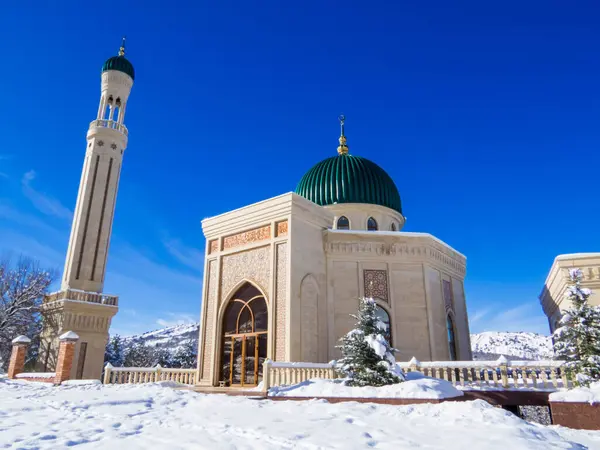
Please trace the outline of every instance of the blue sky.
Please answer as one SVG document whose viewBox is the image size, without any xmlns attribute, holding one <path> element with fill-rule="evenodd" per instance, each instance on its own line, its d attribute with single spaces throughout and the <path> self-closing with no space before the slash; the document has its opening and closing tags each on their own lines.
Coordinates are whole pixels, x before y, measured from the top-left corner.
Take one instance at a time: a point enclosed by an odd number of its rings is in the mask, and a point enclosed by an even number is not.
<svg viewBox="0 0 600 450">
<path fill-rule="evenodd" d="M 104 60 L 118 51 L 121 34 L 128 37 L 127 53 L 137 72 L 125 119 L 131 135 L 124 159 L 105 290 L 120 295 L 120 309 L 111 331 L 128 334 L 199 319 L 204 245 L 200 222 L 204 218 L 293 190 L 304 172 L 319 161 L 336 153 L 339 113 L 347 115 L 346 129 L 351 153 L 372 159 L 387 170 L 399 188 L 408 222 L 404 230 L 430 232 L 468 256 L 466 290 L 472 330 L 548 331 L 537 297 L 556 254 L 600 250 L 597 168 L 600 161 L 600 59 L 598 55 L 600 5 L 592 1 L 560 6 L 558 2 L 505 2 L 493 5 L 482 2 L 290 2 L 121 2 L 110 12 L 97 3 L 66 1 L 35 5 L 35 9 L 15 3 L 0 6 L 0 39 L 3 54 L 0 159 L 0 252 L 32 255 L 45 265 L 62 270 L 85 149 L 85 134 L 99 102 L 99 71 Z"/>
</svg>

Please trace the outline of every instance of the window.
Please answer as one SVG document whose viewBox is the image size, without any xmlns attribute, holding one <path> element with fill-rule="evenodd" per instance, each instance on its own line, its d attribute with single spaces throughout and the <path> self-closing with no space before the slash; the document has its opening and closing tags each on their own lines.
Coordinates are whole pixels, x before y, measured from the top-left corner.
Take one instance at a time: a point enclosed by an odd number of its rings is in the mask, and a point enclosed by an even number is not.
<svg viewBox="0 0 600 450">
<path fill-rule="evenodd" d="M 341 216 L 337 221 L 337 229 L 340 230 L 349 230 L 350 226 L 348 218 L 345 216 Z"/>
<path fill-rule="evenodd" d="M 449 313 L 447 316 L 447 325 L 448 341 L 450 360 L 455 361 L 457 360 L 456 342 L 455 337 L 455 330 L 453 320 Z"/>
<path fill-rule="evenodd" d="M 367 227 L 368 231 L 376 231 L 378 230 L 378 226 L 376 221 L 373 217 L 369 217 L 367 223 Z"/>
<path fill-rule="evenodd" d="M 389 315 L 386 310 L 381 307 L 377 305 L 376 308 L 376 315 L 379 320 L 384 324 L 386 329 L 382 330 L 382 334 L 390 345 L 392 345 L 391 327 L 391 323 Z"/>
<path fill-rule="evenodd" d="M 83 374 L 86 355 L 87 349 L 87 342 L 81 342 L 80 347 L 78 361 L 77 366 L 76 379 L 81 379 L 83 378 Z"/>
<path fill-rule="evenodd" d="M 390 228 L 391 231 L 395 232 L 396 230 L 396 224 L 393 222 L 392 221 Z"/>
</svg>

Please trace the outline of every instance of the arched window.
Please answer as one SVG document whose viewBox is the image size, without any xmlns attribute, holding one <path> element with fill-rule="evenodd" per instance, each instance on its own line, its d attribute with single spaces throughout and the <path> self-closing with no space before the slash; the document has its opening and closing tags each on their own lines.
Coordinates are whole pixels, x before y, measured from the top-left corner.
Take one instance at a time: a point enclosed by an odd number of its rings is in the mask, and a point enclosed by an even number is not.
<svg viewBox="0 0 600 450">
<path fill-rule="evenodd" d="M 335 227 L 339 230 L 349 230 L 350 226 L 349 219 L 345 216 L 341 216 L 337 221 L 337 227 Z"/>
<path fill-rule="evenodd" d="M 236 292 L 226 308 L 223 319 L 223 337 L 221 355 L 221 380 L 233 385 L 245 386 L 258 384 L 262 375 L 262 367 L 267 355 L 268 313 L 265 299 L 257 288 L 247 282 Z"/>
<path fill-rule="evenodd" d="M 396 224 L 393 222 L 392 221 L 390 228 L 391 231 L 395 232 L 396 230 Z"/>
<path fill-rule="evenodd" d="M 457 360 L 457 352 L 456 347 L 455 330 L 453 320 L 450 314 L 448 314 L 446 323 L 447 325 L 448 342 L 449 350 L 450 360 L 455 361 Z"/>
<path fill-rule="evenodd" d="M 373 217 L 369 217 L 367 223 L 367 227 L 368 231 L 376 231 L 378 230 L 378 226 L 376 221 Z"/>
<path fill-rule="evenodd" d="M 391 324 L 390 317 L 386 310 L 378 305 L 376 307 L 376 315 L 379 320 L 385 325 L 385 330 L 381 330 L 383 335 L 386 339 L 390 345 L 392 345 Z"/>
</svg>

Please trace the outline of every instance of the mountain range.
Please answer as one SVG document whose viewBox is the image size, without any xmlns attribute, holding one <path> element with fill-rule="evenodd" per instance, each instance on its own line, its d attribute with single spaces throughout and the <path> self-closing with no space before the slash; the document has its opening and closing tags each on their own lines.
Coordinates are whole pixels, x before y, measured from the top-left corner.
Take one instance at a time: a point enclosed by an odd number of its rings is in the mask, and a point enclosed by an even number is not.
<svg viewBox="0 0 600 450">
<path fill-rule="evenodd" d="M 484 332 L 471 335 L 471 344 L 474 360 L 495 360 L 502 355 L 510 359 L 529 360 L 552 359 L 552 342 L 551 337 L 539 334 L 527 332 Z M 158 348 L 165 348 L 175 352 L 180 345 L 190 341 L 197 342 L 199 333 L 199 323 L 191 323 L 164 328 L 124 338 L 124 345 L 128 346 L 136 344 L 142 344 Z"/>
</svg>

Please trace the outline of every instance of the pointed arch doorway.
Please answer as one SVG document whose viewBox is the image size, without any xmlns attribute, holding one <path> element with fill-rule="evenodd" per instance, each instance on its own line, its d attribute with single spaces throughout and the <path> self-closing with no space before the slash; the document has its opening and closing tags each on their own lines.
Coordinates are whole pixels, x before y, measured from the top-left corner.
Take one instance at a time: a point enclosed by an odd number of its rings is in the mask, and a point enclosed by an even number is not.
<svg viewBox="0 0 600 450">
<path fill-rule="evenodd" d="M 259 290 L 250 283 L 245 283 L 233 296 L 226 308 L 223 318 L 222 328 L 223 332 L 221 356 L 221 375 L 220 379 L 230 386 L 256 386 L 262 379 L 262 368 L 267 355 L 268 329 L 268 314 L 266 300 Z"/>
</svg>

